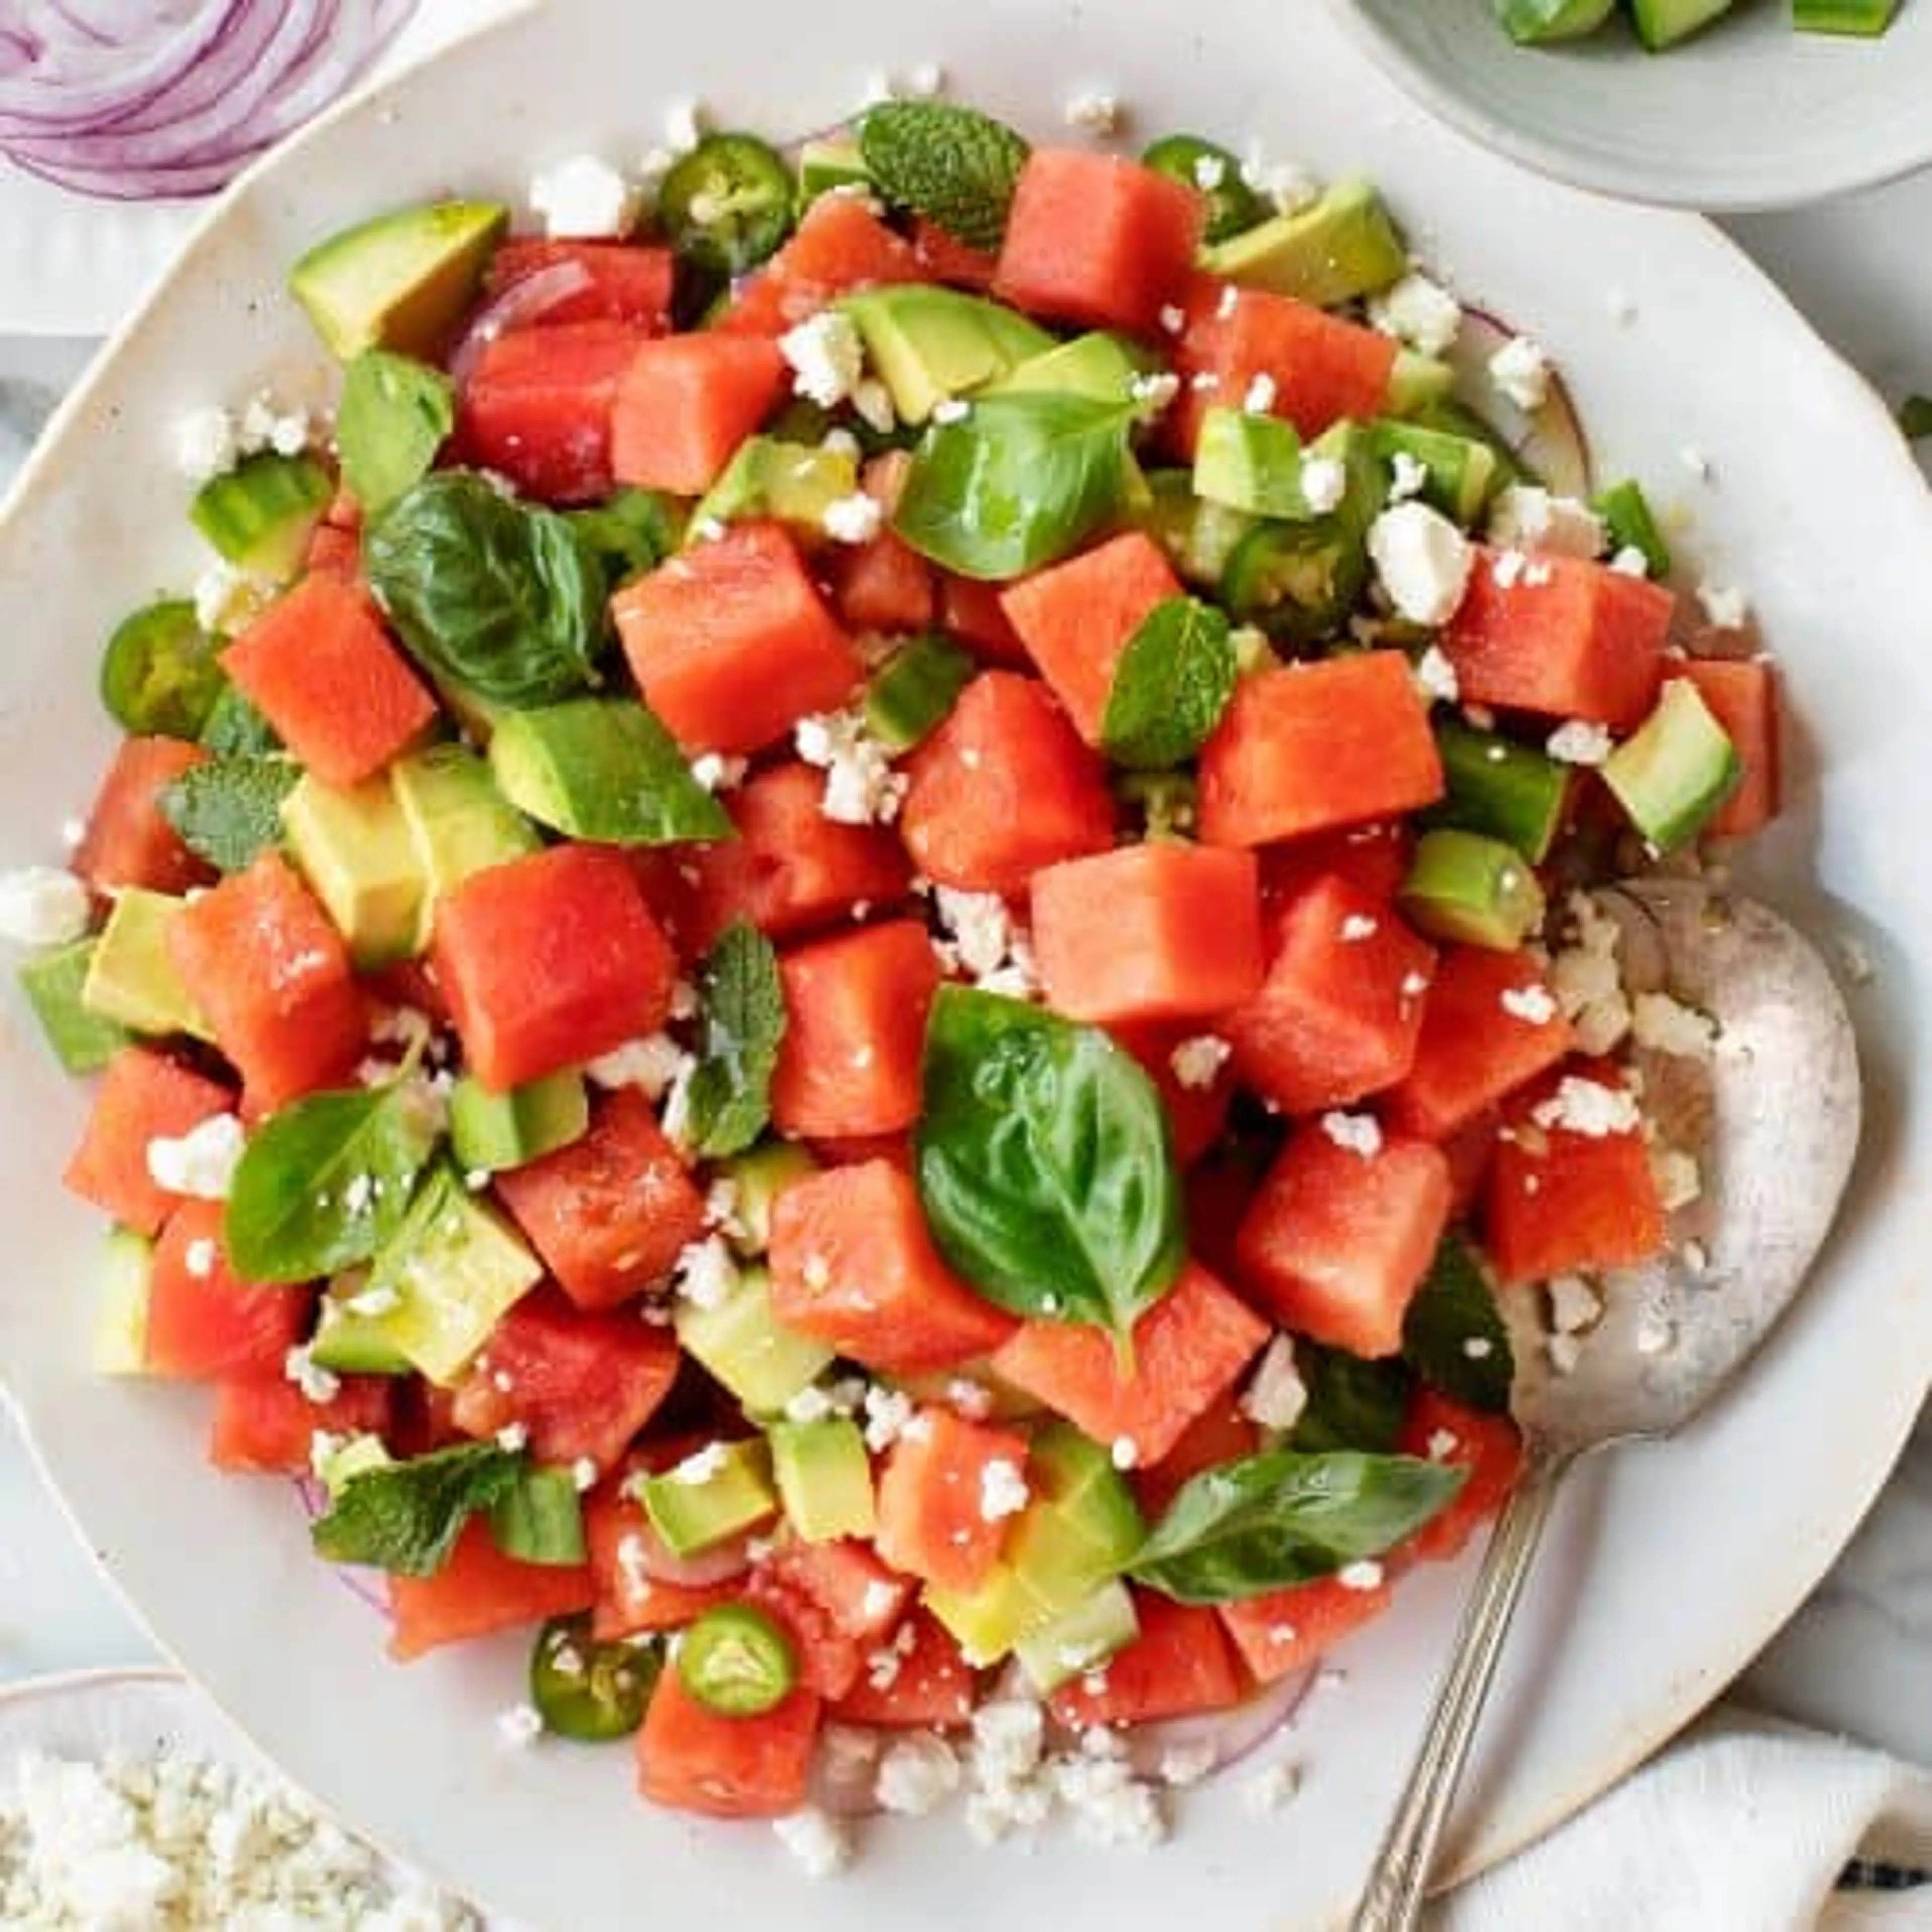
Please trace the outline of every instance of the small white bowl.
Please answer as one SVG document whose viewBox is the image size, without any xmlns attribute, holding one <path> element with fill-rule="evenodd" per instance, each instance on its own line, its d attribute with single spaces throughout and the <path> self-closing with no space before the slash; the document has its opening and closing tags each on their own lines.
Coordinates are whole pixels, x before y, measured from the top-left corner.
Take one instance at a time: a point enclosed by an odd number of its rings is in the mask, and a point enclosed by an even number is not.
<svg viewBox="0 0 1932 1932">
<path fill-rule="evenodd" d="M 1721 212 L 1790 208 L 1894 177 L 1932 162 L 1932 5 L 1906 4 L 1885 35 L 1873 40 L 1796 32 L 1785 0 L 1751 0 L 1693 39 L 1661 55 L 1648 52 L 1621 21 L 1586 39 L 1543 47 L 1516 46 L 1496 20 L 1490 0 L 1329 0 L 1332 9 L 1410 94 L 1465 132 L 1514 158 L 1576 184 L 1641 200 Z"/>
</svg>

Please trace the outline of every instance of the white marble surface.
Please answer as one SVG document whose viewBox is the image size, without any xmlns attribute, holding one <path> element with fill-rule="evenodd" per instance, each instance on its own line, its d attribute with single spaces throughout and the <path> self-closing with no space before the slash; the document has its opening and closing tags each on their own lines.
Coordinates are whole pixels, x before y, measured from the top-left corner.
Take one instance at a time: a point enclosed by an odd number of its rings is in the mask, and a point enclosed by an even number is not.
<svg viewBox="0 0 1932 1932">
<path fill-rule="evenodd" d="M 1928 1418 L 1885 1494 L 1826 1583 L 1744 1677 L 1743 1694 L 1780 1712 L 1851 1734 L 1932 1765 L 1932 1417 Z M 1909 388 L 1932 392 L 1932 280 L 1924 272 L 1921 242 L 1932 230 L 1932 173 L 1802 214 L 1737 220 L 1731 227 L 1826 335 L 1893 400 Z M 40 1479 L 12 1422 L 0 1417 L 0 1679 L 62 1667 L 150 1660 L 153 1646 L 94 1570 L 84 1546 Z M 91 345 L 73 340 L 0 337 L 0 482 L 11 476 L 44 409 L 82 366 Z"/>
</svg>

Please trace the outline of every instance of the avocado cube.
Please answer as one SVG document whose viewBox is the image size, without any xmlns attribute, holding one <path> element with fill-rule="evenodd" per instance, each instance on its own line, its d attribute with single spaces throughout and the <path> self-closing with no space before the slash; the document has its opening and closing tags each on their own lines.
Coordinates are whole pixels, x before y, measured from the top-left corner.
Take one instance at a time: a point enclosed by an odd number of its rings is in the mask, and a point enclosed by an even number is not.
<svg viewBox="0 0 1932 1932">
<path fill-rule="evenodd" d="M 1049 1622 L 1055 1612 L 1013 1569 L 1003 1562 L 997 1564 L 977 1589 L 966 1593 L 928 1583 L 920 1598 L 925 1606 L 958 1643 L 966 1661 L 976 1669 L 1000 1662 L 1025 1636 Z"/>
<path fill-rule="evenodd" d="M 1293 424 L 1282 418 L 1217 404 L 1204 412 L 1198 442 L 1192 483 L 1197 496 L 1250 515 L 1300 520 L 1315 514 L 1302 488 L 1303 448 Z"/>
<path fill-rule="evenodd" d="M 318 1366 L 338 1373 L 398 1375 L 409 1372 L 412 1365 L 386 1328 L 380 1316 L 356 1304 L 370 1288 L 367 1270 L 357 1270 L 331 1283 L 320 1302 L 314 1334 L 310 1347 L 311 1358 Z"/>
<path fill-rule="evenodd" d="M 100 1070 L 134 1036 L 126 1026 L 87 1009 L 82 992 L 99 942 L 89 936 L 29 957 L 17 968 L 16 977 L 47 1041 L 66 1071 L 79 1076 Z"/>
<path fill-rule="evenodd" d="M 1124 403 L 1132 399 L 1136 382 L 1160 369 L 1158 358 L 1130 338 L 1110 331 L 1094 331 L 1080 335 L 1022 362 L 983 388 L 981 394 L 1056 393 L 1078 395 L 1102 402 Z"/>
<path fill-rule="evenodd" d="M 466 1172 L 494 1173 L 524 1165 L 580 1138 L 588 1129 L 590 1110 L 584 1078 L 576 1070 L 565 1069 L 502 1093 L 493 1092 L 468 1074 L 457 1080 L 448 1097 L 448 1122 L 454 1158 Z"/>
<path fill-rule="evenodd" d="M 1501 466 L 1492 448 L 1477 439 L 1386 417 L 1370 426 L 1372 446 L 1392 465 L 1399 454 L 1422 466 L 1426 476 L 1418 494 L 1420 498 L 1466 529 L 1474 525 L 1502 480 Z"/>
<path fill-rule="evenodd" d="M 280 812 L 293 858 L 344 939 L 355 964 L 364 969 L 378 968 L 421 952 L 428 937 L 424 876 L 415 838 L 387 775 L 380 775 L 346 790 L 328 786 L 306 772 L 283 800 Z"/>
<path fill-rule="evenodd" d="M 653 1527 L 675 1556 L 688 1556 L 769 1520 L 776 1512 L 778 1501 L 772 1482 L 769 1449 L 761 1437 L 730 1442 L 713 1442 L 668 1471 L 638 1480 L 634 1490 Z"/>
<path fill-rule="evenodd" d="M 1673 851 L 1690 842 L 1736 790 L 1744 773 L 1735 746 L 1689 679 L 1672 678 L 1665 683 L 1658 704 L 1649 717 L 1600 767 L 1604 781 L 1649 845 L 1659 853 Z"/>
<path fill-rule="evenodd" d="M 1131 1593 L 1116 1577 L 1106 1582 L 1087 1598 L 1021 1637 L 1014 1646 L 1014 1652 L 1036 1693 L 1044 1697 L 1066 1683 L 1101 1666 L 1139 1634 L 1138 1622 Z"/>
<path fill-rule="evenodd" d="M 785 1516 L 801 1538 L 810 1543 L 848 1536 L 870 1537 L 876 1528 L 875 1496 L 870 1460 L 859 1424 L 848 1418 L 830 1416 L 806 1422 L 776 1422 L 768 1431 L 773 1474 Z"/>
<path fill-rule="evenodd" d="M 190 507 L 190 521 L 221 556 L 247 572 L 280 583 L 292 579 L 304 560 L 309 542 L 334 493 L 334 481 L 318 462 L 305 454 L 285 455 L 269 449 L 250 455 L 232 471 L 214 477 L 200 488 Z"/>
<path fill-rule="evenodd" d="M 1499 839 L 1464 830 L 1439 827 L 1425 832 L 1418 843 L 1399 897 L 1404 914 L 1418 929 L 1432 938 L 1503 951 L 1515 951 L 1541 922 L 1546 906 L 1542 887 L 1528 862 L 1515 847 Z"/>
<path fill-rule="evenodd" d="M 322 1484 L 331 1504 L 335 1502 L 352 1478 L 388 1466 L 393 1460 L 380 1436 L 362 1431 L 334 1444 L 316 1462 L 314 1472 Z"/>
<path fill-rule="evenodd" d="M 1334 182 L 1312 205 L 1296 212 L 1274 217 L 1204 250 L 1202 263 L 1208 272 L 1244 285 L 1271 291 L 1328 308 L 1378 292 L 1399 279 L 1408 268 L 1408 255 L 1377 191 L 1364 178 L 1351 177 Z"/>
<path fill-rule="evenodd" d="M 819 1164 L 802 1144 L 772 1138 L 725 1160 L 720 1177 L 730 1189 L 730 1209 L 724 1232 L 734 1249 L 746 1256 L 763 1254 L 770 1245 L 773 1209 L 779 1196 L 792 1185 L 818 1172 Z"/>
<path fill-rule="evenodd" d="M 107 1234 L 103 1246 L 100 1296 L 90 1352 L 92 1365 L 100 1374 L 137 1375 L 146 1372 L 146 1336 L 152 1271 L 152 1243 L 128 1228 L 116 1227 Z"/>
<path fill-rule="evenodd" d="M 122 890 L 96 943 L 81 989 L 80 1002 L 86 1012 L 148 1036 L 181 1033 L 210 1042 L 213 1031 L 196 1006 L 173 966 L 166 943 L 168 930 L 185 904 L 183 899 L 136 887 Z"/>
<path fill-rule="evenodd" d="M 327 238 L 300 257 L 290 274 L 290 287 L 332 353 L 344 363 L 371 348 L 387 348 L 416 356 L 427 356 L 472 302 L 491 254 L 508 226 L 508 210 L 499 203 L 453 201 L 403 208 L 374 218 Z"/>
<path fill-rule="evenodd" d="M 734 1284 L 715 1305 L 704 1307 L 688 1300 L 680 1302 L 674 1319 L 678 1340 L 685 1350 L 754 1414 L 776 1414 L 819 1376 L 835 1358 L 832 1347 L 782 1324 L 772 1311 L 769 1275 L 764 1268 L 754 1266 L 742 1270 Z"/>
<path fill-rule="evenodd" d="M 1455 385 L 1455 371 L 1447 362 L 1404 347 L 1398 350 L 1386 392 L 1388 413 L 1398 417 L 1424 416 L 1449 404 Z"/>
<path fill-rule="evenodd" d="M 686 542 L 703 542 L 700 532 L 713 524 L 747 518 L 772 518 L 815 534 L 822 530 L 826 512 L 832 504 L 852 496 L 859 488 L 858 458 L 852 449 L 795 442 L 756 434 L 740 443 L 723 472 L 694 508 L 687 528 Z"/>
<path fill-rule="evenodd" d="M 416 867 L 422 882 L 424 918 L 430 920 L 436 901 L 476 872 L 536 850 L 542 842 L 535 829 L 502 795 L 485 760 L 462 745 L 443 743 L 406 756 L 390 767 L 390 784 L 412 840 Z"/>
<path fill-rule="evenodd" d="M 927 284 L 910 284 L 868 290 L 844 298 L 838 306 L 858 329 L 874 369 L 890 394 L 897 415 L 906 422 L 923 423 L 938 403 L 980 389 L 1024 362 L 1054 349 L 1054 338 L 1018 314 L 989 300 Z"/>
</svg>

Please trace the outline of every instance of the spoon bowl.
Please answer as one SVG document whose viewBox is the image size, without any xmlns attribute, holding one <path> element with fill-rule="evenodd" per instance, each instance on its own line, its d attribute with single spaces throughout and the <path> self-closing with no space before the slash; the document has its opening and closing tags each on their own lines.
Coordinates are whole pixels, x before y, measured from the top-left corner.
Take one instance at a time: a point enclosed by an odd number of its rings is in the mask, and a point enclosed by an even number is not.
<svg viewBox="0 0 1932 1932">
<path fill-rule="evenodd" d="M 1580 1456 L 1619 1442 L 1669 1436 L 1693 1419 L 1744 1365 L 1797 1293 L 1829 1228 L 1850 1175 L 1859 1135 L 1861 1089 L 1851 1020 L 1833 978 L 1812 944 L 1768 908 L 1695 880 L 1657 878 L 1622 882 L 1594 896 L 1621 930 L 1624 983 L 1634 996 L 1660 992 L 1706 1016 L 1716 1029 L 1708 1057 L 1637 1052 L 1646 1110 L 1670 1145 L 1696 1150 L 1698 1196 L 1672 1220 L 1671 1247 L 1658 1261 L 1605 1275 L 1600 1319 L 1562 1348 L 1544 1329 L 1534 1293 L 1502 1298 L 1515 1354 L 1510 1408 L 1526 1438 L 1523 1474 L 1492 1533 L 1411 1777 L 1371 1871 L 1353 1932 L 1400 1932 L 1415 1923 L 1440 1836 L 1529 1564 L 1562 1477 Z"/>
</svg>

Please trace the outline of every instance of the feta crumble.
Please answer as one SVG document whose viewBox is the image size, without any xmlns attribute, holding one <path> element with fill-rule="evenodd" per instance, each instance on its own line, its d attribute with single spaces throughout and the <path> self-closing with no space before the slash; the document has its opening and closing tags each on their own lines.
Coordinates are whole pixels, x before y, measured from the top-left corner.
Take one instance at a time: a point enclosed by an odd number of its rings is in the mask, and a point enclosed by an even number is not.
<svg viewBox="0 0 1932 1932">
<path fill-rule="evenodd" d="M 797 1861 L 808 1878 L 816 1880 L 834 1875 L 850 1863 L 852 1846 L 849 1828 L 816 1805 L 807 1804 L 773 1821 L 773 1834 Z"/>
<path fill-rule="evenodd" d="M 914 1419 L 914 1406 L 910 1397 L 902 1391 L 874 1384 L 867 1388 L 863 1398 L 864 1436 L 867 1448 L 875 1454 L 883 1453 L 906 1432 Z"/>
<path fill-rule="evenodd" d="M 850 398 L 853 408 L 867 426 L 881 435 L 890 434 L 896 424 L 896 415 L 891 395 L 884 382 L 874 377 L 866 377 L 854 386 Z"/>
<path fill-rule="evenodd" d="M 494 1440 L 497 1447 L 512 1454 L 519 1454 L 529 1446 L 530 1432 L 527 1425 L 520 1421 L 512 1421 L 495 1431 Z"/>
<path fill-rule="evenodd" d="M 858 824 L 890 822 L 896 816 L 908 788 L 908 780 L 893 769 L 889 750 L 866 730 L 862 718 L 854 712 L 811 716 L 800 721 L 794 732 L 795 747 L 801 759 L 826 773 L 821 808 L 823 816 L 836 822 Z"/>
<path fill-rule="evenodd" d="M 1250 1816 L 1270 1816 L 1282 1808 L 1298 1793 L 1300 1782 L 1300 1768 L 1291 1762 L 1280 1762 L 1251 1777 L 1242 1785 L 1241 1796 L 1242 1808 Z"/>
<path fill-rule="evenodd" d="M 1178 304 L 1168 304 L 1160 308 L 1158 317 L 1160 326 L 1163 332 L 1170 335 L 1180 335 L 1186 328 L 1186 318 L 1185 310 Z"/>
<path fill-rule="evenodd" d="M 1487 1359 L 1493 1353 L 1493 1344 L 1489 1338 L 1484 1336 L 1469 1336 L 1462 1342 L 1462 1352 L 1466 1358 L 1475 1361 Z"/>
<path fill-rule="evenodd" d="M 681 1485 L 700 1486 L 722 1473 L 729 1464 L 729 1454 L 722 1442 L 714 1442 L 684 1458 L 668 1472 L 670 1479 Z"/>
<path fill-rule="evenodd" d="M 1553 1096 L 1537 1105 L 1532 1112 L 1532 1120 L 1538 1126 L 1562 1129 L 1587 1138 L 1599 1138 L 1639 1131 L 1642 1120 L 1635 1097 L 1627 1090 L 1572 1074 L 1562 1078 Z"/>
<path fill-rule="evenodd" d="M 600 158 L 578 154 L 536 172 L 528 190 L 530 204 L 550 238 L 613 239 L 626 236 L 635 225 L 643 206 L 640 189 Z"/>
<path fill-rule="evenodd" d="M 226 1199 L 236 1168 L 242 1154 L 245 1136 L 241 1122 L 232 1113 L 222 1113 L 209 1117 L 178 1137 L 158 1136 L 148 1141 L 145 1162 L 151 1179 L 164 1191 L 194 1198 L 217 1201 Z"/>
<path fill-rule="evenodd" d="M 1539 409 L 1548 399 L 1551 374 L 1548 358 L 1540 345 L 1528 336 L 1516 335 L 1489 358 L 1486 367 L 1490 381 L 1498 393 L 1526 412 Z"/>
<path fill-rule="evenodd" d="M 1460 304 L 1448 290 L 1426 274 L 1412 270 L 1369 302 L 1369 317 L 1373 326 L 1421 354 L 1439 357 L 1450 346 L 1460 330 L 1462 314 Z"/>
<path fill-rule="evenodd" d="M 600 1472 L 597 1462 L 588 1455 L 577 1457 L 570 1465 L 569 1472 L 574 1488 L 580 1493 L 587 1492 L 596 1486 Z"/>
<path fill-rule="evenodd" d="M 1414 622 L 1437 626 L 1447 622 L 1462 601 L 1474 555 L 1470 543 L 1454 523 L 1426 504 L 1412 500 L 1394 505 L 1379 513 L 1370 530 L 1369 548 L 1381 585 L 1397 614 Z"/>
<path fill-rule="evenodd" d="M 1318 455 L 1304 455 L 1301 460 L 1298 478 L 1300 494 L 1310 511 L 1324 516 L 1337 508 L 1346 494 L 1347 474 L 1344 464 L 1337 458 Z"/>
<path fill-rule="evenodd" d="M 1309 1394 L 1298 1369 L 1292 1342 L 1287 1335 L 1278 1334 L 1271 1339 L 1238 1405 L 1241 1413 L 1263 1428 L 1284 1431 L 1292 1428 L 1305 1408 Z"/>
<path fill-rule="evenodd" d="M 269 601 L 277 588 L 269 579 L 218 558 L 202 569 L 196 578 L 192 592 L 197 624 L 205 631 L 222 635 L 232 634 L 245 626 Z"/>
<path fill-rule="evenodd" d="M 1546 1025 L 1556 1017 L 1558 1008 L 1554 995 L 1544 986 L 1533 984 L 1522 986 L 1505 988 L 1500 995 L 1500 1006 L 1506 1013 L 1531 1025 Z"/>
<path fill-rule="evenodd" d="M 1428 487 L 1431 473 L 1426 464 L 1407 451 L 1397 450 L 1390 460 L 1390 501 L 1399 502 L 1418 495 Z"/>
<path fill-rule="evenodd" d="M 185 480 L 199 486 L 235 468 L 241 456 L 236 421 L 229 411 L 215 404 L 191 410 L 178 419 L 173 427 L 172 441 L 176 467 Z"/>
<path fill-rule="evenodd" d="M 1668 1147 L 1653 1147 L 1649 1153 L 1649 1163 L 1658 1192 L 1660 1206 L 1666 1214 L 1690 1205 L 1701 1196 L 1702 1190 L 1701 1171 L 1695 1157 L 1684 1150 Z"/>
<path fill-rule="evenodd" d="M 1379 923 L 1374 916 L 1362 914 L 1350 914 L 1345 916 L 1340 926 L 1339 936 L 1344 944 L 1360 944 L 1373 937 L 1379 929 Z"/>
<path fill-rule="evenodd" d="M 1589 1328 L 1601 1317 L 1604 1305 L 1601 1298 L 1588 1281 L 1574 1273 L 1551 1276 L 1546 1285 L 1552 1328 L 1560 1334 L 1573 1334 Z"/>
<path fill-rule="evenodd" d="M 896 1740 L 886 1749 L 878 1768 L 874 1792 L 878 1802 L 884 1811 L 903 1816 L 923 1816 L 958 1792 L 965 1775 L 958 1756 L 944 1738 L 932 1733 L 914 1732 Z"/>
<path fill-rule="evenodd" d="M 731 756 L 713 752 L 704 753 L 692 760 L 689 767 L 692 778 L 704 790 L 714 794 L 735 788 L 743 779 L 748 769 L 748 760 L 741 757 Z"/>
<path fill-rule="evenodd" d="M 1625 545 L 1618 550 L 1610 559 L 1608 567 L 1616 574 L 1640 578 L 1647 578 L 1650 574 L 1648 559 L 1642 550 L 1634 545 Z"/>
<path fill-rule="evenodd" d="M 525 1702 L 513 1704 L 499 1713 L 495 1721 L 500 1742 L 512 1750 L 526 1748 L 534 1743 L 544 1731 L 542 1716 L 533 1704 Z"/>
<path fill-rule="evenodd" d="M 738 1286 L 739 1275 L 736 1263 L 723 1234 L 713 1232 L 700 1240 L 686 1245 L 680 1252 L 673 1267 L 673 1283 L 675 1294 L 695 1308 L 710 1310 L 721 1306 Z"/>
<path fill-rule="evenodd" d="M 1324 1136 L 1336 1146 L 1366 1160 L 1373 1158 L 1382 1148 L 1382 1133 L 1378 1124 L 1372 1116 L 1334 1110 L 1322 1114 L 1319 1124 Z"/>
<path fill-rule="evenodd" d="M 1606 540 L 1604 521 L 1585 502 L 1532 485 L 1510 484 L 1498 493 L 1487 524 L 1490 541 L 1498 544 L 1546 554 L 1594 560 L 1601 554 Z"/>
<path fill-rule="evenodd" d="M 1748 602 L 1742 590 L 1731 586 L 1701 582 L 1696 587 L 1696 598 L 1708 622 L 1716 628 L 1733 631 L 1743 629 L 1749 619 Z"/>
<path fill-rule="evenodd" d="M 1460 686 L 1454 665 L 1439 645 L 1432 644 L 1426 647 L 1414 666 L 1414 682 L 1426 699 L 1454 704 L 1460 697 Z"/>
<path fill-rule="evenodd" d="M 1018 1466 L 1009 1457 L 995 1457 L 982 1466 L 980 1484 L 979 1514 L 983 1522 L 994 1523 L 1018 1514 L 1025 1510 L 1031 1492 Z"/>
<path fill-rule="evenodd" d="M 1139 1460 L 1138 1444 L 1132 1436 L 1122 1436 L 1114 1439 L 1110 1448 L 1110 1460 L 1114 1468 L 1124 1473 L 1137 1467 Z"/>
<path fill-rule="evenodd" d="M 692 1057 L 668 1035 L 658 1033 L 630 1042 L 587 1062 L 584 1070 L 592 1083 L 607 1090 L 635 1085 L 653 1102 L 659 1099 L 692 1062 Z"/>
<path fill-rule="evenodd" d="M 827 308 L 800 322 L 779 338 L 778 349 L 794 373 L 794 392 L 828 410 L 848 399 L 863 376 L 864 344 L 854 323 L 840 310 Z"/>
<path fill-rule="evenodd" d="M 941 886 L 934 890 L 934 904 L 944 936 L 934 942 L 934 952 L 948 971 L 959 971 L 980 990 L 1022 998 L 1031 998 L 1039 989 L 1036 965 L 1028 938 L 1012 918 L 1005 902 L 997 893 L 969 892 Z"/>
<path fill-rule="evenodd" d="M 0 940 L 21 946 L 50 946 L 64 944 L 81 938 L 87 930 L 91 908 L 86 884 L 69 872 L 51 867 L 30 866 L 0 874 Z"/>
<path fill-rule="evenodd" d="M 334 1372 L 314 1362 L 308 1345 L 299 1345 L 288 1350 L 284 1359 L 284 1378 L 298 1388 L 306 1400 L 318 1405 L 332 1401 L 340 1391 L 340 1380 Z"/>
<path fill-rule="evenodd" d="M 206 1280 L 213 1276 L 219 1251 L 214 1241 L 208 1238 L 200 1238 L 188 1243 L 184 1252 L 184 1265 L 188 1274 L 194 1279 Z"/>
<path fill-rule="evenodd" d="M 1174 1078 L 1181 1087 L 1194 1091 L 1211 1087 L 1232 1054 L 1232 1043 L 1216 1035 L 1203 1034 L 1181 1041 L 1172 1051 L 1168 1059 Z"/>
<path fill-rule="evenodd" d="M 1068 126 L 1102 137 L 1111 136 L 1120 130 L 1126 118 L 1125 110 L 1117 96 L 1103 88 L 1090 88 L 1076 91 L 1068 97 L 1064 105 L 1063 118 Z"/>
<path fill-rule="evenodd" d="M 1638 1046 L 1674 1057 L 1708 1058 L 1714 1048 L 1719 1028 L 1710 1016 L 1686 1006 L 1664 992 L 1650 991 L 1637 994 L 1631 1005 L 1631 1035 Z"/>
<path fill-rule="evenodd" d="M 1381 1563 L 1371 1559 L 1360 1559 L 1346 1564 L 1336 1572 L 1336 1582 L 1344 1588 L 1358 1592 L 1370 1592 L 1381 1587 L 1384 1574 Z"/>
<path fill-rule="evenodd" d="M 1274 378 L 1264 371 L 1258 374 L 1252 378 L 1244 396 L 1242 406 L 1244 412 L 1250 414 L 1267 415 L 1273 410 L 1278 396 L 1278 387 Z M 1304 479 L 1306 466 L 1304 465 Z"/>
<path fill-rule="evenodd" d="M 1600 723 L 1570 719 L 1557 728 L 1545 741 L 1546 754 L 1558 762 L 1580 766 L 1600 766 L 1607 760 L 1615 746 L 1610 728 Z"/>
<path fill-rule="evenodd" d="M 820 519 L 824 532 L 836 542 L 853 545 L 866 544 L 878 536 L 884 522 L 884 508 L 876 499 L 862 490 L 852 492 L 827 504 Z"/>
</svg>

